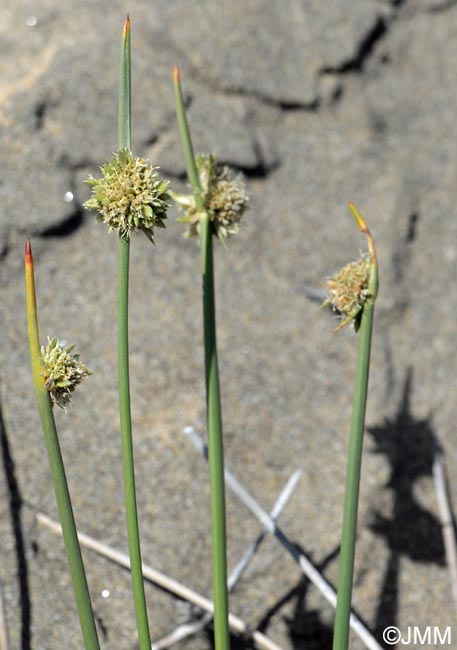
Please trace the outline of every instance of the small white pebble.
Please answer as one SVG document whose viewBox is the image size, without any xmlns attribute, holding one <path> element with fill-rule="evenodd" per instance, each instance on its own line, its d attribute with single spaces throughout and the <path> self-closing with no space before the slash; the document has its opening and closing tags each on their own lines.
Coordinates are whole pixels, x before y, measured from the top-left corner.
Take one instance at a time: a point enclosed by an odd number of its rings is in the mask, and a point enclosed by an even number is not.
<svg viewBox="0 0 457 650">
<path fill-rule="evenodd" d="M 250 352 L 250 346 L 248 345 L 243 345 L 241 349 L 242 353 L 245 355 L 249 354 Z"/>
<path fill-rule="evenodd" d="M 101 596 L 104 598 L 108 598 L 110 595 L 110 591 L 108 589 L 104 589 L 103 591 L 102 589 Z"/>
<path fill-rule="evenodd" d="M 33 15 L 29 15 L 28 17 L 27 15 L 26 22 L 27 26 L 32 27 L 36 26 L 37 22 L 37 17 Z"/>
<path fill-rule="evenodd" d="M 71 191 L 67 191 L 64 195 L 64 200 L 65 202 L 69 202 L 73 201 L 74 196 L 72 192 Z"/>
</svg>

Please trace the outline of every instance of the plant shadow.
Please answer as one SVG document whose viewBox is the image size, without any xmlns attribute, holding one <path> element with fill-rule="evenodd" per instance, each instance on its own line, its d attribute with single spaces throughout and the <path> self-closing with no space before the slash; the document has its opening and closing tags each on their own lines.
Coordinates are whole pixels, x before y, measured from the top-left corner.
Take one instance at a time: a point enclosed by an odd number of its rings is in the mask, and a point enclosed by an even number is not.
<svg viewBox="0 0 457 650">
<path fill-rule="evenodd" d="M 417 481 L 426 477 L 432 477 L 433 462 L 439 443 L 432 426 L 430 416 L 424 419 L 415 419 L 411 412 L 411 398 L 413 386 L 413 374 L 410 368 L 406 377 L 402 395 L 396 415 L 391 419 L 386 419 L 383 424 L 368 429 L 376 444 L 375 452 L 385 456 L 390 466 L 390 475 L 385 487 L 392 492 L 392 508 L 390 516 L 386 516 L 375 509 L 370 527 L 372 531 L 383 538 L 389 550 L 389 557 L 385 568 L 374 628 L 375 637 L 381 639 L 384 628 L 397 624 L 398 611 L 400 564 L 402 558 L 407 558 L 415 562 L 445 566 L 445 557 L 442 536 L 441 524 L 437 516 L 419 502 L 415 494 L 415 488 Z"/>
<path fill-rule="evenodd" d="M 310 608 L 307 604 L 308 591 L 311 583 L 307 577 L 302 576 L 296 585 L 279 598 L 275 604 L 268 610 L 258 625 L 259 630 L 265 632 L 274 616 L 278 614 L 288 603 L 293 602 L 293 611 L 291 616 L 283 616 L 283 620 L 287 627 L 290 647 L 297 650 L 332 650 L 333 628 L 324 621 L 319 610 Z M 339 554 L 340 545 L 330 552 L 316 567 L 322 573 L 329 563 Z"/>
<path fill-rule="evenodd" d="M 296 585 L 278 598 L 274 605 L 270 607 L 255 627 L 259 631 L 266 634 L 274 617 L 278 615 L 289 603 L 293 602 L 293 611 L 291 616 L 282 615 L 282 619 L 287 628 L 290 647 L 296 650 L 332 650 L 333 629 L 322 619 L 319 609 L 310 609 L 307 604 L 308 589 L 312 583 L 303 575 Z M 253 650 L 257 647 L 251 639 L 240 636 L 230 635 L 230 650 Z M 339 555 L 340 545 L 330 552 L 316 568 L 322 572 L 333 559 Z M 208 627 L 204 631 L 211 648 L 215 648 L 212 628 Z"/>
<path fill-rule="evenodd" d="M 229 643 L 230 650 L 255 650 L 257 646 L 254 643 L 251 639 L 246 638 L 246 639 L 239 635 L 235 635 L 231 633 Z M 205 635 L 212 649 L 215 649 L 214 636 L 214 631 L 212 627 L 205 627 Z"/>
<path fill-rule="evenodd" d="M 15 549 L 17 576 L 19 587 L 19 606 L 21 626 L 21 650 L 31 650 L 32 637 L 31 633 L 32 611 L 29 583 L 29 574 L 26 551 L 25 535 L 23 530 L 22 517 L 23 500 L 16 475 L 15 463 L 12 454 L 3 415 L 2 406 L 0 402 L 0 442 L 2 461 L 8 493 L 10 520 Z"/>
</svg>

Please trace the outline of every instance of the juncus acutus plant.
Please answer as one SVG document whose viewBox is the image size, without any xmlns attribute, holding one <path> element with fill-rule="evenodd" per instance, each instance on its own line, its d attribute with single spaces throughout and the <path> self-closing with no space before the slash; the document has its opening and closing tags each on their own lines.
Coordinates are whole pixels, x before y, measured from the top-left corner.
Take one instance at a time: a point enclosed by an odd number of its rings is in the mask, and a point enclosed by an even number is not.
<svg viewBox="0 0 457 650">
<path fill-rule="evenodd" d="M 203 284 L 203 311 L 204 333 L 205 371 L 207 410 L 208 452 L 210 483 L 212 559 L 214 610 L 214 634 L 216 650 L 229 650 L 229 642 L 225 502 L 223 438 L 220 389 L 217 355 L 215 300 L 213 258 L 213 235 L 223 241 L 230 235 L 238 231 L 238 226 L 247 204 L 247 196 L 242 185 L 234 180 L 226 168 L 218 168 L 214 156 L 201 156 L 195 158 L 183 98 L 178 67 L 175 65 L 174 78 L 177 116 L 188 177 L 192 190 L 192 196 L 177 195 L 177 202 L 186 213 L 182 221 L 189 224 L 188 235 L 199 235 L 200 243 L 201 271 Z"/>
<path fill-rule="evenodd" d="M 164 228 L 169 201 L 169 182 L 160 178 L 157 168 L 131 153 L 131 36 L 130 21 L 127 17 L 123 33 L 120 68 L 118 128 L 118 152 L 101 167 L 102 176 L 98 178 L 90 177 L 87 182 L 92 188 L 92 196 L 85 204 L 86 208 L 98 210 L 97 220 L 106 224 L 109 230 L 118 232 L 119 242 L 118 325 L 118 368 L 120 420 L 124 488 L 127 528 L 133 591 L 140 650 L 150 650 L 151 643 L 143 577 L 136 495 L 131 414 L 128 345 L 128 303 L 130 245 L 133 232 L 142 232 L 153 244 L 155 240 L 155 228 Z"/>
<path fill-rule="evenodd" d="M 48 455 L 51 474 L 75 597 L 83 639 L 86 650 L 99 650 L 99 644 L 87 581 L 79 544 L 73 511 L 53 410 L 54 404 L 67 409 L 75 389 L 90 372 L 75 353 L 73 345 L 64 347 L 55 337 L 49 338 L 46 345 L 40 346 L 35 282 L 34 263 L 30 241 L 27 241 L 25 248 L 26 299 L 29 346 L 34 388 Z"/>
<path fill-rule="evenodd" d="M 337 330 L 352 321 L 358 334 L 359 341 L 355 384 L 347 463 L 345 492 L 336 613 L 333 643 L 333 650 L 347 650 L 348 646 L 356 536 L 363 439 L 367 398 L 372 334 L 374 314 L 374 306 L 378 291 L 378 264 L 375 244 L 367 224 L 354 204 L 350 202 L 349 207 L 360 231 L 367 235 L 368 253 L 356 261 L 349 264 L 328 281 L 329 295 L 324 305 L 330 305 L 342 314 L 342 321 Z"/>
</svg>

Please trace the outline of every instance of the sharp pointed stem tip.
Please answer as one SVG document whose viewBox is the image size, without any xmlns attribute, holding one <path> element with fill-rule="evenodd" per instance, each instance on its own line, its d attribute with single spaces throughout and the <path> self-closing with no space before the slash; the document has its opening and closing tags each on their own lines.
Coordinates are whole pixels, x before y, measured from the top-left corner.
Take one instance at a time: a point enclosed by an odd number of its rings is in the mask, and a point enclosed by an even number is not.
<svg viewBox="0 0 457 650">
<path fill-rule="evenodd" d="M 123 30 L 123 37 L 125 38 L 130 30 L 130 19 L 129 14 L 127 14 L 126 19 Z"/>
<path fill-rule="evenodd" d="M 31 239 L 27 238 L 25 246 L 25 262 L 29 264 L 33 264 L 32 250 L 30 240 Z"/>
<path fill-rule="evenodd" d="M 349 202 L 348 206 L 361 232 L 362 232 L 366 235 L 368 244 L 369 251 L 373 261 L 373 263 L 377 264 L 377 257 L 375 243 L 368 226 L 366 222 L 353 202 Z"/>
</svg>

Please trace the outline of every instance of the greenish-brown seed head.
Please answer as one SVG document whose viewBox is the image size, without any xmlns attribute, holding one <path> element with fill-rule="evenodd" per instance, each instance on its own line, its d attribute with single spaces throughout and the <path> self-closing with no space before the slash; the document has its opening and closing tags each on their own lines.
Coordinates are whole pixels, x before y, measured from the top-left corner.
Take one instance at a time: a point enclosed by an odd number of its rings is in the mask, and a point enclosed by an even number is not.
<svg viewBox="0 0 457 650">
<path fill-rule="evenodd" d="M 222 167 L 218 165 L 214 155 L 207 155 L 199 154 L 196 159 L 196 164 L 202 188 L 203 207 L 213 226 L 214 233 L 219 239 L 224 240 L 239 231 L 239 224 L 248 205 L 249 199 L 242 180 L 240 176 L 234 176 L 228 167 Z M 198 210 L 193 196 L 173 194 L 173 197 L 185 215 L 179 220 L 189 225 L 186 236 L 193 236 L 198 235 L 200 222 L 202 215 Z"/>
<path fill-rule="evenodd" d="M 327 280 L 328 296 L 321 307 L 330 307 L 341 314 L 343 319 L 336 331 L 341 329 L 352 320 L 357 319 L 369 295 L 368 285 L 371 263 L 371 259 L 369 255 L 363 255 L 359 260 L 351 262 L 345 266 L 336 274 Z"/>
<path fill-rule="evenodd" d="M 49 392 L 53 406 L 55 404 L 64 409 L 69 405 L 72 394 L 77 386 L 82 382 L 85 377 L 91 374 L 90 370 L 79 360 L 79 355 L 73 352 L 75 345 L 63 347 L 60 341 L 54 337 L 52 339 L 48 337 L 48 341 L 47 345 L 41 347 L 41 358 L 43 368 L 41 374 L 44 379 L 46 388 Z"/>
<path fill-rule="evenodd" d="M 160 179 L 156 167 L 152 167 L 145 159 L 134 157 L 128 149 L 120 149 L 109 162 L 101 166 L 102 178 L 91 177 L 85 181 L 92 187 L 92 196 L 83 206 L 88 209 L 93 209 L 98 212 L 97 221 L 106 223 L 110 230 L 117 230 L 121 237 L 128 239 L 133 231 L 140 230 L 154 243 L 154 228 L 164 228 L 170 199 L 169 190 L 169 181 Z"/>
</svg>

